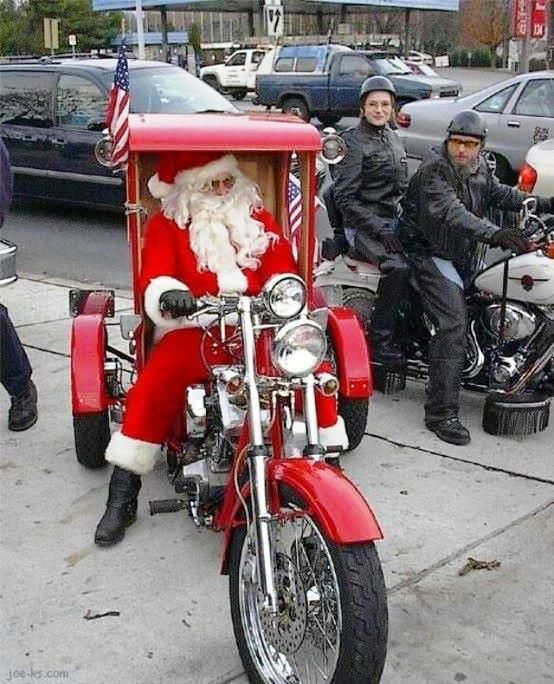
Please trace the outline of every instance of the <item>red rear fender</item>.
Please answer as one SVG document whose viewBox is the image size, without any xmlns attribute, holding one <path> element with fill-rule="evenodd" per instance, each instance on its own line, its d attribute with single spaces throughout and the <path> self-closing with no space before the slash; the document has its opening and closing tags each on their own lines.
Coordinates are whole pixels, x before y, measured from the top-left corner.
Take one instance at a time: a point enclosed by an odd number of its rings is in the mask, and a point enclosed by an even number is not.
<svg viewBox="0 0 554 684">
<path fill-rule="evenodd" d="M 345 308 L 329 308 L 328 329 L 331 340 L 336 361 L 337 373 L 340 385 L 339 393 L 346 398 L 365 399 L 369 398 L 373 392 L 373 386 L 366 340 L 361 325 L 353 312 Z"/>
</svg>

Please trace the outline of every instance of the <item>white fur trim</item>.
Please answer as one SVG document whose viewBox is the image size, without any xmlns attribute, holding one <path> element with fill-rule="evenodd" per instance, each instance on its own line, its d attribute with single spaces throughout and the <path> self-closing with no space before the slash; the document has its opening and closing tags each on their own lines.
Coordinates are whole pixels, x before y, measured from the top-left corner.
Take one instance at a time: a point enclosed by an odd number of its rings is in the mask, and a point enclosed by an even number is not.
<svg viewBox="0 0 554 684">
<path fill-rule="evenodd" d="M 190 289 L 182 282 L 172 277 L 166 276 L 160 276 L 151 280 L 145 291 L 144 298 L 144 305 L 146 313 L 155 325 L 166 330 L 182 327 L 181 322 L 187 317 L 175 318 L 177 319 L 165 318 L 160 310 L 160 298 L 163 293 L 172 290 L 178 290 L 187 291 Z"/>
<path fill-rule="evenodd" d="M 234 269 L 236 270 L 217 273 L 217 280 L 220 294 L 225 293 L 241 293 L 245 292 L 248 286 L 248 282 L 246 277 L 242 271 L 238 269 Z"/>
<path fill-rule="evenodd" d="M 348 449 L 348 439 L 343 418 L 341 416 L 337 416 L 337 422 L 332 426 L 319 428 L 319 438 L 320 444 L 324 447 L 341 446 L 344 450 Z"/>
<path fill-rule="evenodd" d="M 167 197 L 171 192 L 174 187 L 170 184 L 160 180 L 157 172 L 155 175 L 150 178 L 147 184 L 148 188 L 150 192 L 153 197 L 158 199 Z"/>
<path fill-rule="evenodd" d="M 235 174 L 238 170 L 238 161 L 233 155 L 229 154 L 199 167 L 193 168 L 178 172 L 175 177 L 175 184 L 179 186 L 193 186 L 200 187 L 217 176 L 224 174 Z"/>
<path fill-rule="evenodd" d="M 119 432 L 114 432 L 106 450 L 106 460 L 111 463 L 139 475 L 143 475 L 149 472 L 153 469 L 158 455 L 160 451 L 160 445 L 151 443 L 128 437 Z"/>
</svg>

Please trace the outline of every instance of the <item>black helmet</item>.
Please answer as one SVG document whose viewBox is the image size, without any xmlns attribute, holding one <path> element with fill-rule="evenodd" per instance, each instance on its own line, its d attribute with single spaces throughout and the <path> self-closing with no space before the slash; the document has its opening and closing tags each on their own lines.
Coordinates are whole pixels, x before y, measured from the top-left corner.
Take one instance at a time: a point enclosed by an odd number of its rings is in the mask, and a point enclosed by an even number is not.
<svg viewBox="0 0 554 684">
<path fill-rule="evenodd" d="M 383 76 L 371 76 L 364 81 L 359 92 L 359 98 L 360 106 L 362 106 L 365 96 L 369 93 L 375 91 L 385 91 L 391 93 L 394 102 L 396 98 L 396 92 L 394 86 L 390 80 Z"/>
<path fill-rule="evenodd" d="M 487 130 L 483 119 L 480 114 L 473 110 L 463 110 L 454 116 L 447 129 L 448 135 L 456 134 L 479 138 L 482 141 L 486 140 Z"/>
</svg>

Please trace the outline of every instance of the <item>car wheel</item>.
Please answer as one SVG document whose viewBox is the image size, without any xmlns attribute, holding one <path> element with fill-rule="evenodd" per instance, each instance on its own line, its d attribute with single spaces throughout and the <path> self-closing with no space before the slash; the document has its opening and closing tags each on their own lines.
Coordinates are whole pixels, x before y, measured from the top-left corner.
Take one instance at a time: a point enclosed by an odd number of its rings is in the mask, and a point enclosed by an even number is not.
<svg viewBox="0 0 554 684">
<path fill-rule="evenodd" d="M 282 102 L 281 107 L 283 113 L 295 114 L 305 121 L 309 123 L 311 117 L 307 106 L 305 101 L 300 97 L 289 97 Z"/>
<path fill-rule="evenodd" d="M 244 99 L 246 97 L 247 91 L 245 90 L 240 90 L 232 92 L 232 96 L 235 100 L 239 101 Z"/>
<path fill-rule="evenodd" d="M 333 127 L 339 122 L 342 117 L 338 115 L 322 114 L 317 116 L 318 120 L 320 121 L 323 126 L 328 126 Z"/>
</svg>

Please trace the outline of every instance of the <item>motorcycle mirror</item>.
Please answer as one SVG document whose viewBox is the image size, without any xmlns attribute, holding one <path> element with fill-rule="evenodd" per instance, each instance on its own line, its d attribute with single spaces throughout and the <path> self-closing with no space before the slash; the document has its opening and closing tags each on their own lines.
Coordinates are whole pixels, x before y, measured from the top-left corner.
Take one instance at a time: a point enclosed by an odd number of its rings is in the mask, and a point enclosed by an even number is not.
<svg viewBox="0 0 554 684">
<path fill-rule="evenodd" d="M 121 335 L 123 339 L 130 340 L 134 338 L 137 329 L 141 322 L 141 316 L 137 314 L 127 314 L 123 313 L 125 314 L 121 314 L 119 322 L 120 327 Z"/>
<path fill-rule="evenodd" d="M 324 135 L 322 138 L 322 148 L 319 154 L 320 159 L 326 163 L 332 165 L 336 164 L 342 161 L 346 155 L 346 145 L 343 139 L 335 133 L 333 129 L 324 129 Z M 330 130 L 334 132 L 328 133 L 325 132 Z"/>
<path fill-rule="evenodd" d="M 96 159 L 101 165 L 108 167 L 112 166 L 111 160 L 112 152 L 112 141 L 107 129 L 103 131 L 104 136 L 97 141 L 94 151 Z"/>
</svg>

